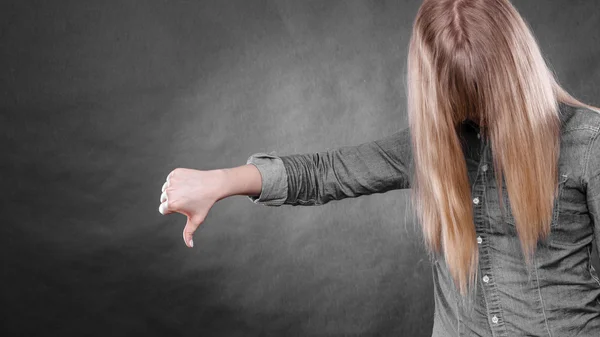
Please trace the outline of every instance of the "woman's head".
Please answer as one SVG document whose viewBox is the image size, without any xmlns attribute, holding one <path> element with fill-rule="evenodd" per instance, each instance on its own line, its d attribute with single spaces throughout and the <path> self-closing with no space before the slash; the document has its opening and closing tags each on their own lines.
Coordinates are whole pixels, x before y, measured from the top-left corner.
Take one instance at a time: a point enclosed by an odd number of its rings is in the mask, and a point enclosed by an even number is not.
<svg viewBox="0 0 600 337">
<path fill-rule="evenodd" d="M 425 241 L 430 251 L 443 254 L 455 282 L 464 295 L 473 284 L 476 277 L 478 254 L 473 216 L 473 207 L 465 160 L 457 131 L 462 121 L 469 118 L 482 126 L 482 138 L 490 140 L 492 149 L 497 186 L 501 186 L 503 175 L 522 247 L 528 262 L 539 239 L 545 237 L 549 232 L 557 182 L 560 128 L 558 102 L 585 106 L 562 89 L 548 67 L 533 35 L 528 26 L 508 0 L 424 0 L 417 14 L 409 46 L 407 83 L 409 123 L 411 128 L 415 166 L 413 181 L 413 202 L 423 228 Z"/>
</svg>

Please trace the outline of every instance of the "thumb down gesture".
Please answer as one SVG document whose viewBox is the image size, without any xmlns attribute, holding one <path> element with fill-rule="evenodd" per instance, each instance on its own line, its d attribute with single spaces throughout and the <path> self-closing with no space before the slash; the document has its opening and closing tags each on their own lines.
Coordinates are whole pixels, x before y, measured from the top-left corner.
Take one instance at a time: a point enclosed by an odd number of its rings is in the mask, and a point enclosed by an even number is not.
<svg viewBox="0 0 600 337">
<path fill-rule="evenodd" d="M 198 228 L 204 221 L 210 209 L 220 198 L 222 186 L 222 177 L 218 171 L 214 170 L 207 171 L 182 168 L 176 168 L 167 176 L 166 181 L 163 185 L 160 200 L 159 212 L 164 215 L 175 213 L 179 213 L 187 216 L 187 221 L 183 230 L 183 238 L 185 243 L 189 248 L 193 247 L 193 235 Z"/>
</svg>

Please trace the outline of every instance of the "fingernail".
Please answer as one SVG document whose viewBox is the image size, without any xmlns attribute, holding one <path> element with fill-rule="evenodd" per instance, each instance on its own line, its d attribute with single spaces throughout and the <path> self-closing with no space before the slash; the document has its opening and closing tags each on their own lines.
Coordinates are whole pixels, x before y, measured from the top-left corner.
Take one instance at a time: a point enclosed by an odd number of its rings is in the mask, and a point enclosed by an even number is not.
<svg viewBox="0 0 600 337">
<path fill-rule="evenodd" d="M 163 202 L 165 203 L 161 203 L 161 205 L 159 207 L 159 212 L 164 215 L 168 206 L 168 201 Z"/>
<path fill-rule="evenodd" d="M 193 248 L 194 244 L 193 239 L 190 239 L 189 243 L 191 248 L 192 246 Z"/>
<path fill-rule="evenodd" d="M 167 200 L 167 196 L 166 192 L 163 192 L 160 197 L 160 201 L 161 203 Z"/>
</svg>

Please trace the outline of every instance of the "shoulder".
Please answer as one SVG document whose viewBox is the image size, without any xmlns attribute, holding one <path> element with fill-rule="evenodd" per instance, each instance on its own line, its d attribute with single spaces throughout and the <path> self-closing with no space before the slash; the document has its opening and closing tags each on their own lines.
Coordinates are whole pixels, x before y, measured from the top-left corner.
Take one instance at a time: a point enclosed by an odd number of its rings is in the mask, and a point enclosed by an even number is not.
<svg viewBox="0 0 600 337">
<path fill-rule="evenodd" d="M 586 107 L 574 106 L 564 104 L 560 104 L 560 110 L 562 126 L 561 128 L 563 134 L 578 130 L 587 131 L 588 134 L 597 134 L 600 129 L 600 112 Z"/>
<path fill-rule="evenodd" d="M 560 104 L 561 124 L 561 171 L 567 174 L 572 174 L 577 177 L 580 182 L 585 184 L 590 173 L 590 170 L 595 171 L 595 167 L 599 166 L 600 162 L 596 163 L 594 158 L 600 158 L 600 145 L 598 145 L 600 130 L 600 112 L 586 107 L 574 106 Z"/>
</svg>

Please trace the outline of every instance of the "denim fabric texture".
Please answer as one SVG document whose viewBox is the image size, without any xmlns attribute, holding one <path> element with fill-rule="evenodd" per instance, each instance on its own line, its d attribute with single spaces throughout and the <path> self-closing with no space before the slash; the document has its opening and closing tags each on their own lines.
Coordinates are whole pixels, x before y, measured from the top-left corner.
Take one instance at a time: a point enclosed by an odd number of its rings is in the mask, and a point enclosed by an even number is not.
<svg viewBox="0 0 600 337">
<path fill-rule="evenodd" d="M 547 240 L 539 242 L 530 268 L 525 264 L 505 185 L 499 193 L 494 177 L 492 153 L 490 144 L 480 136 L 477 124 L 468 120 L 463 123 L 460 132 L 471 185 L 477 240 L 479 247 L 479 267 L 475 297 L 468 301 L 462 301 L 455 287 L 443 258 L 435 259 L 432 265 L 433 271 L 435 310 L 432 336 L 553 336 L 600 336 L 600 280 L 591 263 L 592 245 L 600 246 L 600 114 L 588 109 L 560 104 L 561 124 L 558 193 L 554 208 L 550 235 Z M 384 138 L 354 146 L 346 146 L 322 152 L 281 156 L 263 153 L 252 154 L 246 163 L 256 165 L 263 178 L 263 190 L 259 197 L 249 197 L 254 203 L 274 206 L 289 205 L 321 205 L 330 201 L 399 189 L 410 188 L 412 161 L 410 130 L 407 128 Z M 498 195 L 502 197 L 506 212 L 501 212 Z"/>
<path fill-rule="evenodd" d="M 271 206 L 280 206 L 286 201 L 288 188 L 287 187 L 287 174 L 283 163 L 281 159 L 275 152 L 269 153 L 257 153 L 250 156 L 245 164 L 253 164 L 258 168 L 262 178 L 262 189 L 259 196 L 247 196 L 253 203 Z"/>
</svg>

